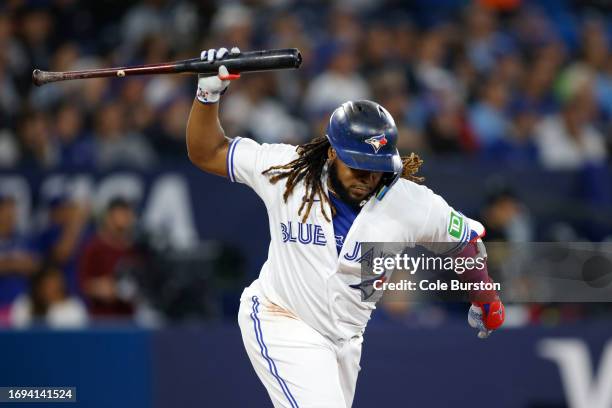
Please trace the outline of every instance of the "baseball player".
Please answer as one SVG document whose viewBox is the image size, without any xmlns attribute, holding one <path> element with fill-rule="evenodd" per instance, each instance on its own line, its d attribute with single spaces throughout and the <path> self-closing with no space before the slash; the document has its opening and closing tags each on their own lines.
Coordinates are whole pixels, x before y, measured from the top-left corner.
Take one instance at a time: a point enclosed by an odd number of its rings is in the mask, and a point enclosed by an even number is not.
<svg viewBox="0 0 612 408">
<path fill-rule="evenodd" d="M 218 118 L 219 100 L 231 81 L 239 77 L 221 66 L 217 76 L 199 78 L 197 92 L 187 125 L 187 146 L 190 160 L 202 170 L 250 186 L 264 202 L 268 213 L 271 240 L 267 259 L 258 277 L 242 294 L 238 320 L 247 354 L 259 378 L 266 388 L 275 407 L 351 407 L 354 395 L 365 328 L 375 305 L 361 300 L 361 292 L 354 287 L 360 280 L 360 247 L 362 242 L 453 242 L 457 253 L 468 257 L 484 253 L 480 238 L 484 233 L 481 225 L 455 211 L 439 196 L 416 182 L 421 160 L 415 155 L 400 157 L 397 148 L 397 129 L 391 116 L 382 106 L 370 101 L 345 102 L 331 114 L 326 134 L 298 147 L 285 144 L 260 144 L 248 138 L 226 138 Z M 470 291 L 472 303 L 467 321 L 485 337 L 504 322 L 504 308 L 495 291 Z M 219 60 L 241 51 L 222 48 L 203 51 L 200 58 L 210 61 Z M 462 279 L 473 282 L 490 282 L 486 268 L 463 274 Z"/>
</svg>

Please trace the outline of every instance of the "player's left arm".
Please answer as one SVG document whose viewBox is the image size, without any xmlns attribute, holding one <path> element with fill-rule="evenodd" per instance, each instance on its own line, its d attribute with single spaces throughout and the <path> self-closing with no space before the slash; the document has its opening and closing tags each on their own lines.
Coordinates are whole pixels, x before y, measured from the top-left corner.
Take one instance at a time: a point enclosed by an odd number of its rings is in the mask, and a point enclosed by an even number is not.
<svg viewBox="0 0 612 408">
<path fill-rule="evenodd" d="M 497 292 L 493 289 L 489 290 L 484 289 L 482 290 L 473 290 L 469 291 L 469 297 L 471 304 L 468 314 L 468 322 L 471 327 L 478 329 L 478 338 L 485 338 L 489 336 L 492 331 L 501 327 L 505 319 L 505 308 Z M 460 252 L 455 255 L 456 257 L 469 258 L 480 258 L 485 261 L 481 263 L 482 267 L 477 267 L 465 271 L 458 275 L 461 282 L 480 283 L 494 283 L 488 273 L 486 258 L 487 258 L 485 246 L 482 240 L 482 235 L 471 229 L 471 234 L 472 238 L 468 241 Z M 475 221 L 467 219 L 472 223 Z"/>
<path fill-rule="evenodd" d="M 485 234 L 485 229 L 479 222 L 471 219 L 450 207 L 441 197 L 432 193 L 433 197 L 426 228 L 429 230 L 426 235 L 431 242 L 448 243 L 441 246 L 446 252 L 454 257 L 482 259 L 482 262 L 475 262 L 476 267 L 457 274 L 460 282 L 479 283 L 494 283 L 489 275 L 486 260 L 487 256 L 483 238 Z M 495 330 L 503 325 L 505 318 L 505 308 L 496 290 L 477 289 L 468 292 L 471 307 L 468 312 L 468 325 L 478 329 L 478 338 L 486 338 Z"/>
</svg>

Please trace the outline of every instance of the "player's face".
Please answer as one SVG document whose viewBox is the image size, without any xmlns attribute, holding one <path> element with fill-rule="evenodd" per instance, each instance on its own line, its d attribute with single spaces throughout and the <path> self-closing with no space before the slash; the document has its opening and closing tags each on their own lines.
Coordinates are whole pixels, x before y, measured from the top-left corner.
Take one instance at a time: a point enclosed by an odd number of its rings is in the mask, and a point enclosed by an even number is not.
<svg viewBox="0 0 612 408">
<path fill-rule="evenodd" d="M 358 205 L 363 200 L 369 197 L 374 191 L 378 185 L 383 175 L 383 172 L 374 172 L 363 170 L 354 169 L 349 167 L 340 160 L 333 149 L 330 149 L 329 157 L 331 161 L 330 172 L 330 181 L 332 189 L 345 201 L 352 205 Z"/>
</svg>

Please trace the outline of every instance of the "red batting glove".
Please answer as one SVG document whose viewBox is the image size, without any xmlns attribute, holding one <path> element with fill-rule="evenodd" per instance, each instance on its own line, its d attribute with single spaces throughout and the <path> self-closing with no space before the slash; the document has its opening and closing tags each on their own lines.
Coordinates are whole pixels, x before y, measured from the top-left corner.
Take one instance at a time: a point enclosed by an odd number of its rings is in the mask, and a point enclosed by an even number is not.
<svg viewBox="0 0 612 408">
<path fill-rule="evenodd" d="M 499 329 L 505 320 L 505 309 L 503 303 L 498 300 L 489 303 L 473 302 L 468 313 L 468 322 L 470 326 L 479 330 L 478 337 L 481 338 L 485 338 L 489 336 L 493 330 Z"/>
</svg>

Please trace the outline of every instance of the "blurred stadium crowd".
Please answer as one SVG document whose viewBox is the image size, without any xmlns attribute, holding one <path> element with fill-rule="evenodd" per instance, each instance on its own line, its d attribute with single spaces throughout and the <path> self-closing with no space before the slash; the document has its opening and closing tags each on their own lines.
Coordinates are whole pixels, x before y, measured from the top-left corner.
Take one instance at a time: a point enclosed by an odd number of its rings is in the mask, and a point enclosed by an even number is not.
<svg viewBox="0 0 612 408">
<path fill-rule="evenodd" d="M 432 158 L 456 156 L 498 163 L 509 167 L 534 166 L 549 170 L 585 171 L 601 184 L 612 185 L 608 168 L 612 151 L 612 17 L 605 1 L 501 0 L 378 1 L 374 0 L 310 1 L 275 0 L 213 1 L 160 0 L 89 2 L 73 0 L 4 0 L 0 6 L 0 168 L 9 171 L 35 168 L 44 171 L 65 168 L 93 171 L 124 167 L 148 170 L 163 162 L 187 160 L 183 133 L 195 90 L 195 78 L 177 75 L 77 81 L 33 87 L 30 77 L 33 68 L 59 71 L 150 63 L 196 57 L 202 49 L 237 46 L 242 50 L 294 47 L 301 50 L 305 62 L 298 72 L 246 75 L 234 83 L 222 102 L 222 119 L 226 134 L 248 136 L 263 142 L 302 143 L 323 132 L 331 110 L 348 99 L 374 99 L 390 111 L 399 127 L 401 150 Z M 130 203 L 118 197 L 109 203 L 96 234 L 90 224 L 91 208 L 59 195 L 44 203 L 50 210 L 47 224 L 26 236 L 16 233 L 16 204 L 9 191 L 0 193 L 0 321 L 25 326 L 37 315 L 62 324 L 83 324 L 90 316 L 131 316 L 133 307 L 119 299 L 113 275 L 116 265 L 134 254 L 130 234 L 137 217 Z M 493 238 L 504 239 L 503 227 L 520 206 L 512 191 L 498 190 L 482 213 Z M 519 231 L 514 237 L 528 239 L 533 237 Z"/>
</svg>

